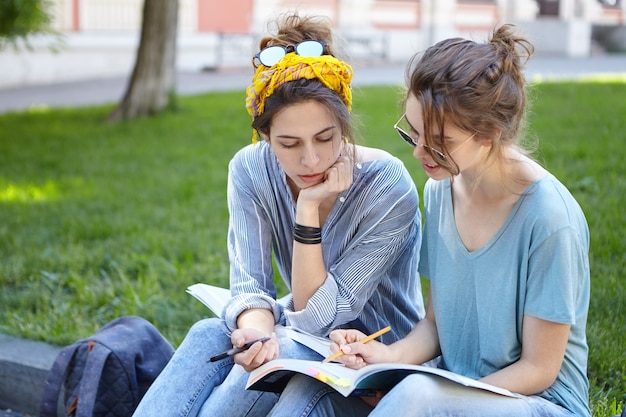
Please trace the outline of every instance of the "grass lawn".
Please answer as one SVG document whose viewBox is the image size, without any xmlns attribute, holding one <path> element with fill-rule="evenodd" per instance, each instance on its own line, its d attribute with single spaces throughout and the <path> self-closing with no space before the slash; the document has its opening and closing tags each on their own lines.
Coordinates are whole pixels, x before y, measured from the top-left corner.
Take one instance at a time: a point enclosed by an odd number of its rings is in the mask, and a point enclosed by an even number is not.
<svg viewBox="0 0 626 417">
<path fill-rule="evenodd" d="M 62 345 L 91 334 L 108 321 L 120 315 L 139 315 L 151 321 L 176 346 L 192 323 L 210 313 L 184 291 L 187 286 L 198 281 L 228 286 L 226 180 L 228 159 L 251 139 L 250 119 L 244 108 L 243 91 L 180 98 L 178 111 L 155 118 L 111 125 L 102 122 L 112 107 L 51 110 L 43 109 L 0 115 L 0 332 Z M 571 189 L 585 211 L 591 232 L 592 296 L 588 324 L 590 394 L 594 417 L 616 415 L 626 399 L 626 238 L 626 218 L 622 211 L 626 202 L 626 81 L 588 82 L 539 83 L 534 87 L 528 134 L 539 139 L 536 157 Z M 355 109 L 364 143 L 386 149 L 404 160 L 420 191 L 426 178 L 407 147 L 391 128 L 399 115 L 400 88 L 369 87 L 354 90 Z"/>
</svg>

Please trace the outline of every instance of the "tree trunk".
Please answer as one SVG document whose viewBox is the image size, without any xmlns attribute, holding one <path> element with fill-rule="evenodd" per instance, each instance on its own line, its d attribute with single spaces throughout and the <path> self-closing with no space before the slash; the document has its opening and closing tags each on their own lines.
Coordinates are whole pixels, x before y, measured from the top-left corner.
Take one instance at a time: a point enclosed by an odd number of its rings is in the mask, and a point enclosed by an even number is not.
<svg viewBox="0 0 626 417">
<path fill-rule="evenodd" d="M 175 75 L 178 8 L 178 0 L 144 0 L 143 11 L 143 18 L 139 48 L 137 53 L 135 65 L 131 78 L 123 99 L 109 117 L 109 121 L 116 121 L 154 114 L 164 111 L 168 106 L 172 97 L 175 93 Z"/>
</svg>

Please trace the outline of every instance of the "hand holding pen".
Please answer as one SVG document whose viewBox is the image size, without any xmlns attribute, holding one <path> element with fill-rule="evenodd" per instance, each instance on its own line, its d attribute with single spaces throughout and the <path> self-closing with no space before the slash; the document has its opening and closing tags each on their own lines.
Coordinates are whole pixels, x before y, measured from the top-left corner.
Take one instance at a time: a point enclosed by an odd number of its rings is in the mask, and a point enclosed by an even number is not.
<svg viewBox="0 0 626 417">
<path fill-rule="evenodd" d="M 240 347 L 234 347 L 217 355 L 211 357 L 207 362 L 213 362 L 218 361 L 250 349 L 255 343 L 260 342 L 262 343 L 266 341 L 270 340 L 270 337 L 264 337 L 259 339 L 251 341 L 247 343 Z"/>
<path fill-rule="evenodd" d="M 388 332 L 392 329 L 388 326 L 376 332 L 357 341 L 357 343 L 365 344 L 373 340 L 379 336 Z M 333 360 L 345 354 L 344 350 L 340 350 L 324 359 L 323 362 L 328 362 Z"/>
</svg>

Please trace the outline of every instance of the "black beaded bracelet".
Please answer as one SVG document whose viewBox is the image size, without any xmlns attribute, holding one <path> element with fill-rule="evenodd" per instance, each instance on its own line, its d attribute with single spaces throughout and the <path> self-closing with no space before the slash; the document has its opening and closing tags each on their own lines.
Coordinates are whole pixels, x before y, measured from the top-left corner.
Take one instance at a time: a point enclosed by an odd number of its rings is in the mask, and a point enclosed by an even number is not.
<svg viewBox="0 0 626 417">
<path fill-rule="evenodd" d="M 294 227 L 293 236 L 294 240 L 300 243 L 307 244 L 317 244 L 321 243 L 321 227 L 316 227 L 304 226 L 296 223 Z"/>
</svg>

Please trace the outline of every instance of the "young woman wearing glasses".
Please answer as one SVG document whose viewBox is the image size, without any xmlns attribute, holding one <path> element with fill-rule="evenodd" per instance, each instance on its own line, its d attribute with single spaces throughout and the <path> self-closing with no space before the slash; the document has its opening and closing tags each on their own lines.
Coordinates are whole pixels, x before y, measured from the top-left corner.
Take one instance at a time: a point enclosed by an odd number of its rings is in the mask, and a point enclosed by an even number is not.
<svg viewBox="0 0 626 417">
<path fill-rule="evenodd" d="M 304 376 L 293 377 L 271 416 L 457 416 L 590 416 L 588 400 L 586 325 L 589 297 L 589 233 L 584 213 L 566 187 L 524 152 L 518 143 L 526 104 L 523 64 L 534 48 L 508 24 L 496 29 L 486 44 L 457 38 L 440 41 L 411 62 L 407 73 L 408 88 L 404 115 L 394 127 L 405 141 L 415 148 L 413 154 L 429 177 L 424 190 L 425 223 L 419 270 L 430 282 L 427 314 L 404 339 L 389 345 L 377 342 L 357 343 L 365 334 L 355 330 L 338 330 L 331 332 L 335 350 L 341 349 L 345 354 L 338 359 L 354 369 L 378 362 L 402 362 L 419 364 L 441 355 L 441 368 L 517 393 L 515 398 L 470 388 L 427 374 L 411 374 L 382 396 L 376 407 L 364 409 L 360 399 L 342 397 L 327 386 Z M 297 398 L 316 390 L 316 403 L 302 404 Z"/>
<path fill-rule="evenodd" d="M 324 359 L 319 354 L 289 339 L 274 335 L 275 324 L 290 325 L 316 335 L 327 336 L 332 329 L 355 326 L 368 334 L 389 325 L 394 329 L 382 337 L 389 344 L 404 337 L 425 314 L 417 269 L 421 236 L 421 218 L 418 205 L 418 194 L 409 174 L 400 160 L 381 150 L 354 145 L 351 123 L 351 67 L 334 56 L 331 27 L 326 20 L 289 15 L 279 24 L 277 33 L 262 40 L 260 51 L 253 59 L 256 71 L 246 94 L 246 106 L 253 119 L 254 143 L 240 150 L 229 163 L 228 202 L 230 214 L 228 241 L 230 260 L 230 287 L 233 297 L 223 313 L 224 320 L 212 319 L 202 320 L 193 326 L 170 362 L 142 400 L 134 416 L 215 416 L 266 416 L 278 398 L 276 394 L 245 390 L 247 372 L 277 357 L 293 357 L 316 360 Z M 292 293 L 286 307 L 277 302 L 273 263 Z M 207 362 L 208 358 L 226 350 L 265 337 L 270 340 L 256 343 L 248 350 L 215 362 Z"/>
</svg>

